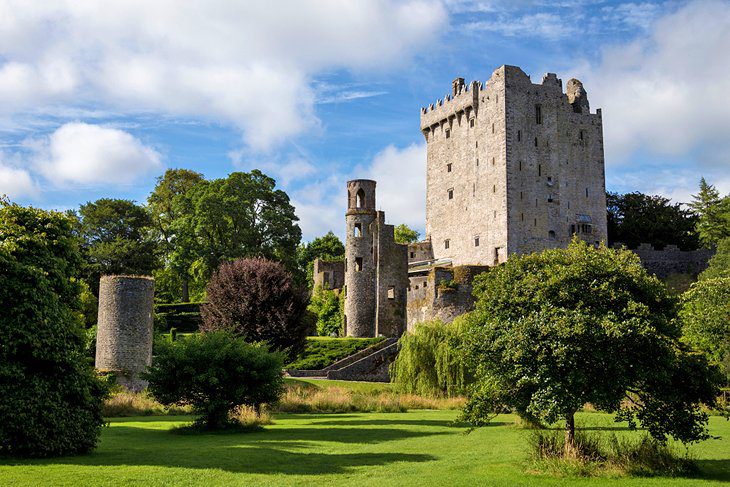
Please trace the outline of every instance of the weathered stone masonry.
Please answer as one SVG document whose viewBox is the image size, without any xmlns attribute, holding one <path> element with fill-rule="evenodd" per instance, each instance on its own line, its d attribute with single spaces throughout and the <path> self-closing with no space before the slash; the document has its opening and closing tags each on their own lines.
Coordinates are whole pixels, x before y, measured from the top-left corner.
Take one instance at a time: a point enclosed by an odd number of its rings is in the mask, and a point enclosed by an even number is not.
<svg viewBox="0 0 730 487">
<path fill-rule="evenodd" d="M 139 391 L 144 389 L 147 383 L 138 377 L 152 362 L 154 281 L 151 277 L 129 276 L 102 276 L 100 281 L 96 351 L 96 369 L 103 372 L 111 372 L 115 374 L 119 383 L 132 390 Z"/>
</svg>

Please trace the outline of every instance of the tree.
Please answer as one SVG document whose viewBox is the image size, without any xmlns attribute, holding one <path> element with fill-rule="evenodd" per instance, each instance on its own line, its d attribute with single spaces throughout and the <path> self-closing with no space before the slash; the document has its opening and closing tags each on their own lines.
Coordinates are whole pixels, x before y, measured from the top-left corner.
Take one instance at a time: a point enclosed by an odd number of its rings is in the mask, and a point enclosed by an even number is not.
<svg viewBox="0 0 730 487">
<path fill-rule="evenodd" d="M 160 402 L 167 405 L 175 404 L 192 406 L 195 413 L 200 415 L 196 425 L 208 429 L 222 429 L 236 424 L 229 417 L 233 409 L 242 405 L 253 406 L 258 411 L 261 405 L 276 402 L 284 390 L 282 373 L 283 359 L 282 354 L 270 353 L 265 346 L 246 343 L 242 338 L 225 331 L 217 331 L 212 333 L 196 334 L 170 342 L 163 339 L 157 343 L 155 359 L 144 376 L 149 382 L 149 392 Z"/>
<path fill-rule="evenodd" d="M 299 264 L 300 272 L 306 276 L 309 289 L 311 290 L 313 286 L 313 263 L 315 259 L 334 260 L 344 260 L 345 248 L 342 241 L 331 231 L 323 236 L 316 238 L 305 244 L 300 244 L 297 250 L 297 259 Z"/>
<path fill-rule="evenodd" d="M 394 232 L 395 242 L 405 244 L 412 243 L 418 241 L 419 236 L 419 232 L 410 228 L 404 224 L 399 224 L 394 228 Z"/>
<path fill-rule="evenodd" d="M 146 209 L 129 200 L 104 198 L 81 205 L 79 212 L 81 219 L 81 233 L 84 240 L 84 249 L 88 264 L 87 274 L 90 286 L 94 291 L 97 295 L 100 275 L 114 274 L 150 275 L 158 265 L 155 242 L 150 235 L 151 221 L 150 216 Z"/>
<path fill-rule="evenodd" d="M 342 335 L 343 331 L 343 322 L 340 310 L 340 303 L 341 297 L 336 291 L 317 287 L 313 291 L 309 305 L 307 309 L 316 316 L 316 331 L 318 336 L 329 336 L 333 335 L 338 336 Z"/>
<path fill-rule="evenodd" d="M 95 449 L 103 424 L 102 403 L 107 388 L 96 376 L 84 357 L 85 338 L 80 297 L 82 288 L 78 279 L 83 263 L 71 218 L 62 214 L 0 202 L 0 275 L 3 281 L 0 290 L 0 385 L 0 455 L 41 457 L 85 453 Z"/>
<path fill-rule="evenodd" d="M 716 252 L 710 260 L 709 263 L 708 268 L 699 275 L 700 280 L 722 277 L 730 277 L 730 236 L 720 241 L 717 246 Z"/>
<path fill-rule="evenodd" d="M 714 246 L 723 239 L 730 237 L 730 195 L 722 198 L 716 188 L 712 185 L 707 183 L 703 176 L 700 181 L 700 186 L 698 194 L 692 196 L 693 200 L 689 206 L 698 218 L 696 229 L 700 239 L 703 244 L 708 247 Z"/>
<path fill-rule="evenodd" d="M 251 173 L 237 172 L 231 173 L 227 178 L 203 182 L 195 186 L 190 192 L 190 217 L 181 219 L 180 226 L 186 228 L 180 232 L 194 238 L 198 258 L 192 268 L 197 268 L 202 278 L 206 281 L 223 262 L 245 257 L 261 257 L 280 261 L 292 272 L 296 270 L 296 254 L 301 235 L 294 209 L 284 191 L 275 189 L 275 180 L 254 169 Z"/>
<path fill-rule="evenodd" d="M 597 249 L 575 239 L 567 249 L 554 249 L 526 256 L 512 256 L 506 263 L 475 278 L 476 310 L 469 316 L 466 350 L 477 381 L 465 410 L 465 417 L 479 425 L 507 406 L 531 421 L 551 423 L 563 417 L 566 427 L 565 452 L 574 452 L 575 412 L 586 403 L 628 421 L 632 427 L 639 421 L 655 439 L 662 441 L 669 435 L 685 442 L 707 439 L 707 415 L 700 407 L 701 403 L 714 406 L 722 378 L 717 369 L 709 365 L 704 357 L 689 353 L 680 342 L 680 328 L 676 323 L 676 300 L 659 280 L 645 271 L 636 255 L 629 251 L 612 250 L 602 246 Z"/>
<path fill-rule="evenodd" d="M 306 294 L 295 286 L 290 273 L 286 271 L 281 263 L 259 258 L 246 258 L 224 263 L 213 276 L 207 288 L 208 302 L 201 307 L 202 318 L 201 331 L 229 330 L 251 342 L 266 341 L 273 350 L 285 352 L 293 359 L 303 350 L 307 332 L 307 324 L 302 320 L 306 305 Z"/>
<path fill-rule="evenodd" d="M 727 378 L 730 379 L 730 276 L 703 279 L 693 285 L 682 297 L 682 308 L 679 315 L 682 323 L 684 340 L 692 346 L 706 354 L 712 362 L 721 365 Z"/>
<path fill-rule="evenodd" d="M 170 294 L 170 300 L 180 300 L 187 303 L 190 299 L 189 285 L 191 278 L 191 267 L 196 258 L 194 244 L 194 239 L 192 235 L 182 233 L 190 227 L 183 223 L 181 219 L 191 217 L 192 207 L 184 201 L 193 188 L 205 180 L 202 174 L 186 169 L 168 169 L 163 176 L 158 177 L 155 188 L 148 198 L 148 204 L 155 233 L 160 244 L 166 275 L 157 280 L 157 295 L 161 292 Z M 166 289 L 161 289 L 159 284 L 169 282 L 179 288 L 174 290 Z"/>
<path fill-rule="evenodd" d="M 659 196 L 646 195 L 638 192 L 622 194 L 608 192 L 607 197 L 608 223 L 608 235 L 609 245 L 619 242 L 625 244 L 629 248 L 635 248 L 642 243 L 649 243 L 658 249 L 670 244 L 678 245 L 682 250 L 693 250 L 699 248 L 699 242 L 695 227 L 697 223 L 697 217 L 689 210 L 683 209 L 681 203 L 671 204 L 669 199 Z"/>
</svg>

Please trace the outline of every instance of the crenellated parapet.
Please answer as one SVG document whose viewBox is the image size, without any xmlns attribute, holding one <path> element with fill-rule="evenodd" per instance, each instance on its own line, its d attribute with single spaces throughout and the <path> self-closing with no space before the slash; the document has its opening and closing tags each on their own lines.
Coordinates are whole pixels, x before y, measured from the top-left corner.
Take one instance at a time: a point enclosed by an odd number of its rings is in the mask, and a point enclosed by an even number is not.
<svg viewBox="0 0 730 487">
<path fill-rule="evenodd" d="M 442 99 L 437 100 L 435 103 L 421 109 L 421 130 L 426 131 L 431 127 L 436 126 L 446 122 L 450 119 L 458 116 L 465 115 L 470 116 L 472 112 L 477 112 L 479 103 L 479 95 L 482 85 L 479 81 L 474 81 L 465 86 L 463 78 L 456 78 L 452 84 L 452 93 L 448 94 Z"/>
</svg>

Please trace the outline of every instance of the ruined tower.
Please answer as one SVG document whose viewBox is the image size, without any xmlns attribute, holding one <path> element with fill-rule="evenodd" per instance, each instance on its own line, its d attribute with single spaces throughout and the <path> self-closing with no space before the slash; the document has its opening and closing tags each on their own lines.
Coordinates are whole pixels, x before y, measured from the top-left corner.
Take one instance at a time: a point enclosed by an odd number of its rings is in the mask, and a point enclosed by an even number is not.
<svg viewBox="0 0 730 487">
<path fill-rule="evenodd" d="M 606 240 L 606 209 L 602 121 L 600 109 L 591 114 L 586 91 L 581 82 L 572 78 L 567 85 L 567 93 L 563 93 L 562 81 L 550 72 L 537 85 L 518 67 L 502 66 L 484 83 L 476 82 L 466 85 L 463 78 L 455 78 L 449 94 L 421 111 L 421 129 L 427 144 L 427 206 L 426 237 L 431 243 L 434 259 L 450 260 L 453 265 L 492 265 L 504 261 L 510 255 L 534 252 L 549 248 L 566 246 L 574 235 L 592 243 Z"/>
<path fill-rule="evenodd" d="M 376 181 L 360 179 L 347 182 L 348 200 L 346 217 L 345 270 L 344 296 L 345 300 L 345 332 L 348 337 L 370 337 L 379 336 L 396 337 L 402 335 L 406 325 L 406 307 L 408 280 L 408 254 L 406 245 L 396 243 L 394 239 L 394 226 L 385 224 L 385 213 L 376 210 L 375 197 Z"/>
</svg>

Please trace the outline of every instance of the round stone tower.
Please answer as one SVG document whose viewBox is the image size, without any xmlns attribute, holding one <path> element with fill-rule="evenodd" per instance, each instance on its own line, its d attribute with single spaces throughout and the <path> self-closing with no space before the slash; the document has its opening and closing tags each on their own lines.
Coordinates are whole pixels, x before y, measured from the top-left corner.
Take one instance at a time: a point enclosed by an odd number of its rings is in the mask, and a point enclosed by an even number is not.
<svg viewBox="0 0 730 487">
<path fill-rule="evenodd" d="M 360 179 L 347 182 L 348 196 L 348 208 L 346 214 L 345 279 L 345 330 L 348 337 L 373 337 L 375 333 L 376 305 L 376 271 L 373 241 L 370 225 L 376 218 L 375 190 L 376 182 L 371 180 Z"/>
<path fill-rule="evenodd" d="M 132 390 L 141 392 L 148 384 L 139 378 L 139 373 L 144 372 L 151 363 L 152 354 L 154 281 L 151 277 L 135 276 L 102 276 L 100 281 L 95 365 L 98 371 L 115 373 L 118 383 Z"/>
</svg>

